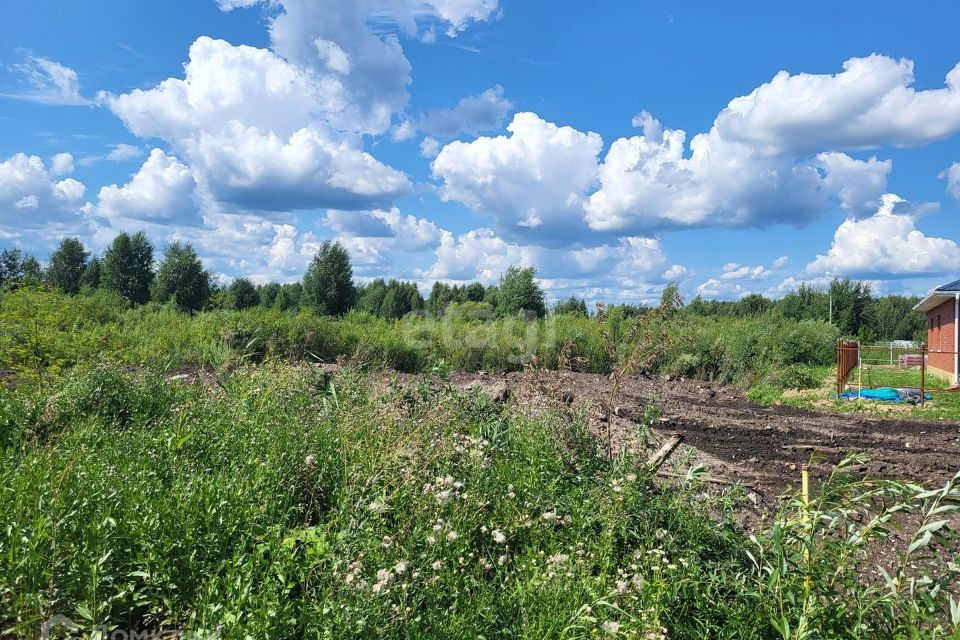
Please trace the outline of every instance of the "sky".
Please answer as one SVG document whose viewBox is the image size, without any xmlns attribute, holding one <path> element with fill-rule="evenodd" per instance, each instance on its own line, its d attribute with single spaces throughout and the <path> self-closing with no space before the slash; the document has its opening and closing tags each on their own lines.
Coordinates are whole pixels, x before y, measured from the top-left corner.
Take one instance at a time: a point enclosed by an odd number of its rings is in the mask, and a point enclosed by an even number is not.
<svg viewBox="0 0 960 640">
<path fill-rule="evenodd" d="M 650 302 L 673 280 L 685 295 L 732 300 L 754 292 L 777 298 L 803 282 L 819 286 L 838 276 L 865 279 L 881 294 L 917 294 L 960 277 L 960 39 L 960 3 L 872 1 L 783 3 L 605 2 L 490 0 L 171 0 L 162 2 L 38 0 L 7 5 L 0 27 L 0 246 L 16 246 L 44 260 L 64 236 L 77 236 L 96 254 L 120 231 L 145 231 L 160 252 L 172 241 L 189 241 L 223 282 L 242 275 L 260 283 L 298 281 L 324 239 L 338 239 L 350 252 L 356 277 L 414 279 L 426 293 L 435 281 L 495 283 L 509 265 L 535 265 L 550 300 L 576 295 L 592 301 Z"/>
</svg>

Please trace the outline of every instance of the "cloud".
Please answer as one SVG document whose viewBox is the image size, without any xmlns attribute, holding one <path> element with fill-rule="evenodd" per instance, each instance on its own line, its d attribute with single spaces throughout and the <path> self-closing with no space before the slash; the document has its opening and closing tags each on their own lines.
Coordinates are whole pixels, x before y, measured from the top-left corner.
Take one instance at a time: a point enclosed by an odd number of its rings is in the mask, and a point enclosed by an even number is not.
<svg viewBox="0 0 960 640">
<path fill-rule="evenodd" d="M 720 279 L 724 281 L 739 280 L 757 280 L 769 277 L 773 274 L 773 271 L 762 265 L 753 266 L 741 265 L 737 263 L 728 263 L 722 266 L 722 274 Z"/>
<path fill-rule="evenodd" d="M 124 143 L 110 145 L 110 149 L 107 153 L 96 155 L 90 155 L 80 158 L 77 163 L 83 166 L 91 166 L 103 161 L 116 162 L 124 162 L 144 156 L 144 148 Z"/>
<path fill-rule="evenodd" d="M 295 132 L 287 139 L 235 123 L 231 128 L 218 134 L 202 132 L 189 146 L 187 156 L 195 167 L 202 166 L 207 188 L 219 201 L 247 208 L 274 211 L 328 207 L 355 209 L 386 205 L 410 191 L 410 182 L 404 174 L 384 165 L 369 154 L 352 147 L 350 143 L 330 137 L 329 132 L 318 128 L 308 127 Z"/>
<path fill-rule="evenodd" d="M 667 270 L 663 272 L 661 276 L 664 281 L 675 282 L 682 281 L 691 275 L 691 272 L 686 266 L 675 264 L 670 266 Z"/>
<path fill-rule="evenodd" d="M 893 167 L 892 160 L 879 161 L 875 156 L 865 161 L 854 159 L 842 152 L 824 152 L 816 156 L 825 174 L 823 184 L 825 190 L 838 198 L 844 211 L 855 217 L 860 217 L 876 211 L 880 205 L 880 198 L 886 191 L 888 177 Z"/>
<path fill-rule="evenodd" d="M 586 206 L 586 220 L 593 230 L 623 233 L 696 226 L 766 226 L 783 222 L 804 223 L 827 208 L 826 200 L 819 192 L 821 178 L 816 168 L 788 157 L 761 157 L 747 145 L 726 142 L 714 131 L 696 136 L 691 142 L 691 156 L 685 156 L 686 133 L 681 130 L 664 129 L 657 120 L 647 119 L 643 135 L 619 139 L 613 142 L 599 170 L 601 188 L 591 195 Z"/>
<path fill-rule="evenodd" d="M 563 281 L 568 289 L 575 284 L 581 288 L 624 287 L 641 282 L 661 284 L 671 277 L 681 277 L 687 273 L 686 268 L 675 264 L 665 270 L 667 261 L 659 241 L 651 238 L 635 237 L 622 238 L 615 243 L 573 250 L 554 249 L 533 244 L 522 244 L 508 241 L 498 236 L 492 228 L 478 228 L 456 236 L 448 231 L 442 231 L 434 265 L 419 273 L 426 281 L 441 280 L 469 281 L 478 280 L 487 284 L 496 282 L 510 265 L 537 266 L 539 276 L 546 282 Z"/>
<path fill-rule="evenodd" d="M 349 106 L 340 84 L 320 80 L 307 70 L 291 64 L 269 51 L 201 37 L 191 47 L 184 79 L 169 78 L 152 89 L 105 97 L 106 102 L 132 132 L 143 137 L 159 137 L 172 145 L 193 169 L 195 177 L 216 200 L 244 208 L 276 211 L 303 208 L 365 208 L 387 204 L 411 189 L 405 174 L 384 165 L 362 150 L 362 138 L 333 128 Z"/>
<path fill-rule="evenodd" d="M 956 162 L 939 174 L 939 179 L 945 179 L 947 183 L 947 192 L 954 198 L 960 201 L 960 162 Z"/>
<path fill-rule="evenodd" d="M 189 168 L 175 158 L 159 149 L 153 149 L 145 162 L 124 186 L 114 184 L 101 188 L 98 195 L 97 215 L 120 221 L 133 220 L 159 224 L 193 225 L 199 223 L 198 209 L 193 198 L 195 183 Z"/>
<path fill-rule="evenodd" d="M 3 94 L 8 97 L 51 105 L 81 106 L 94 104 L 92 101 L 81 96 L 79 78 L 74 70 L 59 63 L 43 57 L 28 55 L 22 63 L 17 64 L 12 67 L 21 73 L 27 86 L 22 89 Z"/>
<path fill-rule="evenodd" d="M 585 213 L 592 230 L 625 233 L 695 226 L 767 226 L 778 223 L 803 224 L 831 208 L 834 198 L 851 215 L 864 215 L 878 206 L 891 166 L 888 160 L 854 160 L 840 151 L 925 144 L 960 132 L 960 65 L 951 70 L 942 89 L 919 91 L 913 89 L 913 62 L 874 55 L 846 61 L 840 74 L 828 75 L 781 73 L 746 96 L 735 98 L 717 117 L 709 131 L 692 137 L 688 153 L 685 131 L 665 128 L 646 111 L 634 118 L 633 124 L 643 128 L 643 135 L 614 140 L 599 172 L 601 188 L 590 196 Z"/>
<path fill-rule="evenodd" d="M 583 221 L 584 192 L 596 181 L 597 158 L 603 143 L 596 133 L 583 133 L 567 126 L 559 127 L 531 113 L 517 113 L 507 128 L 510 136 L 480 137 L 471 142 L 453 141 L 441 150 L 432 164 L 432 176 L 443 181 L 440 193 L 442 199 L 459 201 L 474 210 L 494 217 L 499 231 L 511 238 L 534 237 L 546 242 L 565 237 L 567 242 L 586 231 Z"/>
<path fill-rule="evenodd" d="M 328 210 L 325 221 L 326 225 L 338 233 L 337 239 L 343 243 L 351 254 L 351 258 L 358 266 L 358 276 L 385 275 L 388 269 L 393 269 L 391 275 L 398 275 L 395 266 L 401 254 L 416 254 L 435 249 L 440 245 L 443 232 L 434 222 L 408 214 L 404 215 L 397 207 L 386 210 L 358 211 Z"/>
<path fill-rule="evenodd" d="M 949 71 L 943 88 L 920 91 L 914 89 L 913 61 L 874 54 L 863 58 L 852 58 L 843 63 L 843 71 L 836 74 L 790 74 L 784 70 L 746 96 L 735 98 L 719 115 L 713 126 L 724 139 L 749 145 L 766 154 L 792 153 L 811 153 L 825 149 L 865 149 L 891 145 L 910 146 L 926 144 L 960 132 L 960 63 Z"/>
<path fill-rule="evenodd" d="M 28 156 L 23 153 L 18 153 L 0 162 L 0 221 L 4 227 L 23 229 L 39 229 L 51 224 L 75 224 L 82 221 L 78 213 L 83 201 L 85 186 L 74 178 L 55 179 L 70 168 L 69 154 L 59 154 L 53 157 L 49 169 L 38 156 Z"/>
<path fill-rule="evenodd" d="M 423 139 L 420 144 L 420 156 L 431 159 L 436 157 L 440 149 L 440 144 L 437 139 L 428 136 Z"/>
<path fill-rule="evenodd" d="M 58 153 L 52 157 L 51 161 L 50 172 L 51 175 L 56 176 L 65 175 L 73 172 L 75 169 L 73 162 L 73 156 L 69 153 Z"/>
<path fill-rule="evenodd" d="M 422 26 L 425 30 L 423 40 L 435 38 L 434 27 L 439 24 L 451 38 L 473 22 L 496 18 L 497 0 L 353 0 L 349 2 L 334 0 L 262 0 L 266 4 L 281 9 L 270 18 L 271 47 L 279 55 L 293 64 L 309 69 L 321 84 L 334 86 L 343 97 L 336 119 L 331 121 L 336 128 L 378 134 L 389 129 L 392 115 L 402 112 L 408 100 L 411 66 L 405 55 L 398 35 L 416 36 Z M 252 0 L 221 0 L 218 5 L 225 10 L 255 5 Z"/>
<path fill-rule="evenodd" d="M 326 224 L 344 236 L 354 237 L 391 239 L 383 246 L 408 252 L 415 252 L 433 249 L 439 245 L 441 237 L 441 230 L 434 222 L 408 214 L 403 214 L 395 207 L 389 210 L 355 211 L 343 211 L 331 210 L 327 213 Z"/>
<path fill-rule="evenodd" d="M 475 96 L 462 98 L 452 109 L 437 109 L 429 112 L 421 119 L 420 129 L 431 136 L 452 138 L 464 133 L 474 135 L 481 131 L 500 128 L 514 104 L 504 96 L 504 88 L 498 85 Z"/>
<path fill-rule="evenodd" d="M 836 230 L 832 244 L 827 254 L 817 256 L 806 268 L 807 275 L 847 276 L 885 279 L 940 274 L 956 271 L 960 266 L 960 246 L 951 239 L 928 236 L 916 228 L 916 221 L 907 202 L 895 194 L 885 194 L 881 200 L 881 206 L 873 216 L 862 220 L 847 219 Z M 897 213 L 905 209 L 907 213 Z"/>
<path fill-rule="evenodd" d="M 696 287 L 696 295 L 709 299 L 736 299 L 748 295 L 753 292 L 746 288 L 738 282 L 734 282 L 726 280 L 714 278 L 710 278 Z"/>
</svg>

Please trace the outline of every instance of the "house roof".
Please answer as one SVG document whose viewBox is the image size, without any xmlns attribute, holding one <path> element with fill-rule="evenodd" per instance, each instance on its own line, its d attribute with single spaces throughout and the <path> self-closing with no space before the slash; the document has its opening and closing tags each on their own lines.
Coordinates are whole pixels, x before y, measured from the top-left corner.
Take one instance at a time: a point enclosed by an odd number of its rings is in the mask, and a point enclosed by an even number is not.
<svg viewBox="0 0 960 640">
<path fill-rule="evenodd" d="M 945 291 L 954 292 L 960 291 L 960 280 L 956 280 L 954 281 L 936 288 L 934 291 L 945 292 Z"/>
<path fill-rule="evenodd" d="M 954 300 L 960 292 L 960 279 L 955 281 L 945 284 L 933 290 L 916 305 L 914 306 L 913 310 L 925 313 L 950 300 Z"/>
</svg>

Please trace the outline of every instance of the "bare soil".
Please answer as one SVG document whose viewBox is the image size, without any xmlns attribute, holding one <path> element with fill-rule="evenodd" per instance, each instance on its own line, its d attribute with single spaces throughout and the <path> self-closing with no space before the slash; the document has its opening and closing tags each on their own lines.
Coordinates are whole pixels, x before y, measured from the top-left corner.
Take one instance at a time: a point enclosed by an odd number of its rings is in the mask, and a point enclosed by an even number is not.
<svg viewBox="0 0 960 640">
<path fill-rule="evenodd" d="M 813 478 L 822 477 L 847 454 L 861 452 L 870 458 L 863 471 L 871 476 L 942 485 L 960 469 L 960 421 L 883 419 L 868 415 L 804 410 L 784 405 L 757 405 L 747 400 L 740 388 L 714 385 L 694 380 L 663 377 L 632 377 L 621 380 L 620 391 L 611 399 L 612 381 L 605 375 L 575 373 L 535 372 L 539 387 L 561 395 L 567 402 L 588 407 L 591 429 L 604 439 L 608 431 L 601 408 L 605 402 L 613 408 L 610 425 L 615 448 L 635 445 L 638 427 L 648 403 L 653 402 L 661 414 L 653 429 L 661 439 L 675 432 L 683 437 L 683 443 L 671 458 L 675 463 L 702 463 L 714 479 L 741 482 L 766 501 L 799 485 L 801 467 L 808 464 Z M 449 381 L 462 388 L 479 385 L 495 397 L 505 398 L 529 390 L 531 373 L 518 372 L 506 374 L 454 374 Z"/>
</svg>

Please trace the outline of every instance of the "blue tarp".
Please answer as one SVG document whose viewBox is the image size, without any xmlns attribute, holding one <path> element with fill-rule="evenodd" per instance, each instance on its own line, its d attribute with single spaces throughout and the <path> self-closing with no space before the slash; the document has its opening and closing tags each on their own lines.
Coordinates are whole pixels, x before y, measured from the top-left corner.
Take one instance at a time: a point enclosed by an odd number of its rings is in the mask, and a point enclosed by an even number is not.
<svg viewBox="0 0 960 640">
<path fill-rule="evenodd" d="M 889 402 L 908 402 L 914 404 L 920 403 L 920 392 L 918 388 L 901 388 L 883 387 L 874 389 L 863 389 L 860 391 L 848 391 L 840 394 L 840 397 L 846 399 L 855 399 L 859 398 Z M 933 400 L 932 395 L 928 393 L 924 393 L 925 400 Z"/>
</svg>

